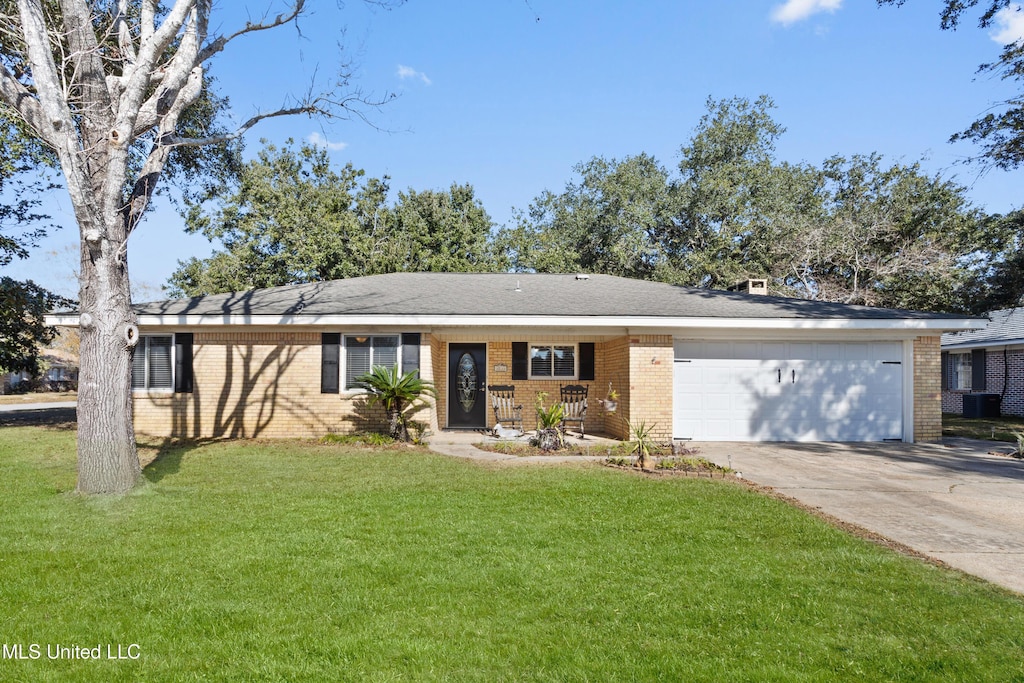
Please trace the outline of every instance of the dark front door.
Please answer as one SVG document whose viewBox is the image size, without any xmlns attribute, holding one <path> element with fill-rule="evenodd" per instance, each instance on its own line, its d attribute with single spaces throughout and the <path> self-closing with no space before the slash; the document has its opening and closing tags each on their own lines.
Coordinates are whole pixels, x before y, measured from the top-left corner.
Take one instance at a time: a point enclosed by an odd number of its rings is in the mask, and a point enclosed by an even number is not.
<svg viewBox="0 0 1024 683">
<path fill-rule="evenodd" d="M 486 372 L 486 343 L 450 343 L 449 349 L 448 396 L 448 426 L 452 428 L 479 429 L 486 428 L 486 394 L 485 390 Z"/>
</svg>

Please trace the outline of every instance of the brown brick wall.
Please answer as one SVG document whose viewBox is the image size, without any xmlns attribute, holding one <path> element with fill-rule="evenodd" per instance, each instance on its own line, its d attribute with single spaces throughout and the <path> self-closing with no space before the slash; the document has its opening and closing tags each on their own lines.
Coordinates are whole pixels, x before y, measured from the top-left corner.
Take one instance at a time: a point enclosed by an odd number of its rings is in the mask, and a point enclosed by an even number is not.
<svg viewBox="0 0 1024 683">
<path fill-rule="evenodd" d="M 383 427 L 383 413 L 378 407 L 368 408 L 364 394 L 320 394 L 321 332 L 238 332 L 218 331 L 195 331 L 193 343 L 194 391 L 190 394 L 137 391 L 133 401 L 136 431 L 146 435 L 183 438 L 280 437 L 311 437 L 330 433 L 347 433 Z M 421 343 L 421 373 L 428 380 L 432 358 L 430 336 L 424 334 Z M 433 411 L 423 410 L 416 417 L 424 422 Z"/>
<path fill-rule="evenodd" d="M 671 335 L 632 335 L 628 338 L 629 348 L 629 397 L 626 415 L 631 422 L 643 421 L 654 428 L 652 435 L 656 441 L 666 442 L 672 439 L 673 403 L 673 341 Z"/>
<path fill-rule="evenodd" d="M 539 393 L 545 393 L 544 404 L 546 408 L 559 401 L 561 386 L 569 384 L 582 384 L 588 387 L 588 405 L 585 423 L 586 433 L 605 433 L 605 414 L 598 400 L 605 398 L 608 381 L 602 362 L 602 343 L 595 343 L 595 381 L 583 381 L 560 379 L 550 379 L 512 380 L 512 341 L 496 341 L 487 343 L 488 373 L 487 383 L 493 385 L 514 385 L 516 389 L 516 401 L 523 405 L 523 425 L 526 430 L 537 429 L 536 401 Z M 545 336 L 543 342 L 562 342 L 574 343 L 588 340 Z M 488 426 L 493 427 L 496 418 L 488 403 Z M 495 366 L 504 366 L 504 371 L 495 371 Z M 521 341 L 531 341 L 525 338 Z"/>
<path fill-rule="evenodd" d="M 1009 349 L 1004 353 L 1003 348 L 987 349 L 986 360 L 986 385 L 983 393 L 1001 394 L 1001 414 L 1011 416 L 1024 416 L 1024 349 Z M 959 390 L 942 390 L 942 411 L 948 413 L 961 414 L 963 409 L 963 395 L 971 392 Z"/>
<path fill-rule="evenodd" d="M 920 442 L 935 441 L 941 438 L 942 432 L 942 411 L 940 336 L 922 336 L 915 339 L 913 344 L 914 358 L 914 413 L 913 417 L 915 441 Z"/>
<path fill-rule="evenodd" d="M 604 421 L 606 434 L 621 439 L 627 438 L 628 432 L 627 421 L 630 415 L 629 409 L 631 396 L 630 375 L 630 346 L 628 337 L 621 337 L 601 343 L 597 349 L 597 370 L 600 376 L 607 379 L 601 385 L 607 396 L 609 383 L 619 394 L 619 404 L 615 413 L 606 413 Z"/>
</svg>

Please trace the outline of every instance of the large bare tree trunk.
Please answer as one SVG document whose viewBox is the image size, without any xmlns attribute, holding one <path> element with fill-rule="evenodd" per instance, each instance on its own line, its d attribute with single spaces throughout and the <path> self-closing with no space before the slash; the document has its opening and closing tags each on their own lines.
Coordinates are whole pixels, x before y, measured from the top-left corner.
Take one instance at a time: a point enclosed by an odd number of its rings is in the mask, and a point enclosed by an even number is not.
<svg viewBox="0 0 1024 683">
<path fill-rule="evenodd" d="M 127 258 L 128 237 L 142 218 L 174 147 L 201 147 L 233 140 L 264 118 L 304 113 L 332 116 L 334 111 L 345 110 L 350 99 L 312 98 L 278 110 L 254 115 L 233 132 L 202 138 L 180 137 L 177 130 L 180 117 L 202 96 L 204 64 L 237 37 L 294 22 L 303 10 L 306 0 L 292 0 L 285 13 L 247 24 L 232 34 L 207 35 L 212 0 L 121 0 L 99 3 L 88 0 L 17 0 L 17 15 L 11 14 L 11 3 L 0 7 L 0 26 L 4 31 L 6 59 L 0 62 L 0 100 L 22 118 L 34 135 L 57 154 L 81 234 L 80 314 L 81 350 L 78 407 L 78 491 L 85 493 L 120 493 L 132 489 L 141 480 L 132 416 L 131 360 L 138 333 L 131 305 Z"/>
<path fill-rule="evenodd" d="M 138 483 L 141 473 L 133 426 L 131 379 L 132 347 L 137 338 L 130 338 L 128 328 L 136 320 L 130 306 L 130 291 L 126 260 L 118 255 L 112 243 L 104 241 L 95 251 L 83 240 L 82 249 L 80 304 L 83 316 L 78 402 L 78 491 L 84 493 L 118 493 L 128 491 Z M 120 223 L 120 233 L 124 232 L 123 222 L 116 215 L 110 223 Z M 117 233 L 118 227 L 110 224 L 106 230 Z"/>
</svg>

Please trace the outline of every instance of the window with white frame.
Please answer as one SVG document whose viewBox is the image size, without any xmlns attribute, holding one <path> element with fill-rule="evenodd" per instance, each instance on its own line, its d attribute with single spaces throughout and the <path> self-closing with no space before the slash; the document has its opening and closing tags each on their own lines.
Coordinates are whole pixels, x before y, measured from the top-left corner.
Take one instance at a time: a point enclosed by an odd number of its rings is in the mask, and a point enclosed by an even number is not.
<svg viewBox="0 0 1024 683">
<path fill-rule="evenodd" d="M 966 353 L 950 353 L 950 359 L 952 374 L 952 388 L 958 390 L 972 390 L 972 354 L 968 352 Z"/>
<path fill-rule="evenodd" d="M 173 358 L 172 354 L 173 338 L 169 335 L 141 336 L 135 348 L 132 363 L 132 389 L 154 389 L 169 390 L 173 389 Z"/>
<path fill-rule="evenodd" d="M 531 344 L 529 350 L 530 379 L 553 378 L 575 378 L 577 374 L 576 360 L 577 354 L 575 344 Z"/>
<path fill-rule="evenodd" d="M 345 390 L 356 390 L 364 388 L 356 382 L 356 378 L 369 372 L 373 366 L 398 367 L 400 342 L 397 335 L 386 336 L 354 335 L 344 337 L 345 353 Z"/>
</svg>

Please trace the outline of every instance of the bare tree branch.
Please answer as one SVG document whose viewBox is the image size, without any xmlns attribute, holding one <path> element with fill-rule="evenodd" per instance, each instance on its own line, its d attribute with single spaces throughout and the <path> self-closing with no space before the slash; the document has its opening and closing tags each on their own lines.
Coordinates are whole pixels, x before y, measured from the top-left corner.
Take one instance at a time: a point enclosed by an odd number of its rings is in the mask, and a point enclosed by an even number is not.
<svg viewBox="0 0 1024 683">
<path fill-rule="evenodd" d="M 20 115 L 30 127 L 34 134 L 50 146 L 55 148 L 57 144 L 52 135 L 52 128 L 36 96 L 18 81 L 19 80 L 0 62 L 0 98 Z"/>
<path fill-rule="evenodd" d="M 314 115 L 330 115 L 327 111 L 314 104 L 309 104 L 291 108 L 286 108 L 271 112 L 262 113 L 252 117 L 234 131 L 229 133 L 203 138 L 182 138 L 170 133 L 161 137 L 160 143 L 166 147 L 185 146 L 195 147 L 218 144 L 239 138 L 247 131 L 262 120 L 271 118 L 301 114 Z"/>
<path fill-rule="evenodd" d="M 223 49 L 231 41 L 240 36 L 273 28 L 292 22 L 300 16 L 305 6 L 305 0 L 296 0 L 290 12 L 277 15 L 272 21 L 264 23 L 248 23 L 242 28 L 230 35 L 217 37 L 202 50 L 199 55 L 199 61 L 205 62 Z"/>
</svg>

